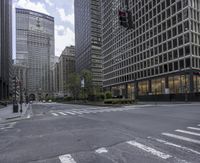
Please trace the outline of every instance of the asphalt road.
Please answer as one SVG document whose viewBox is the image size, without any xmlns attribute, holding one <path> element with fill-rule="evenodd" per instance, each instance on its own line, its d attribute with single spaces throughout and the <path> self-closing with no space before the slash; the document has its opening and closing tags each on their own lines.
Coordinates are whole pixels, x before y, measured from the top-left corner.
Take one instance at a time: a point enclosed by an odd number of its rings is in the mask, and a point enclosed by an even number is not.
<svg viewBox="0 0 200 163">
<path fill-rule="evenodd" d="M 30 119 L 0 124 L 0 163 L 169 163 L 188 163 L 186 162 L 196 163 L 200 163 L 200 104 L 196 103 L 190 104 L 166 104 L 130 106 L 118 107 L 114 108 L 110 107 L 101 107 L 74 105 L 54 104 L 49 104 L 33 104 Z"/>
</svg>

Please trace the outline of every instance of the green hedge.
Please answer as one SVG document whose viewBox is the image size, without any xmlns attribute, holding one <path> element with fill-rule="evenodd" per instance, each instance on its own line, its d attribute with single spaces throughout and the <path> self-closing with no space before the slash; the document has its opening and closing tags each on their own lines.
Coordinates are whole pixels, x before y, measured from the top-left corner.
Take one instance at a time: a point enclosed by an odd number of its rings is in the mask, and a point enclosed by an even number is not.
<svg viewBox="0 0 200 163">
<path fill-rule="evenodd" d="M 130 104 L 134 103 L 134 100 L 128 99 L 107 99 L 103 102 L 106 104 Z"/>
</svg>

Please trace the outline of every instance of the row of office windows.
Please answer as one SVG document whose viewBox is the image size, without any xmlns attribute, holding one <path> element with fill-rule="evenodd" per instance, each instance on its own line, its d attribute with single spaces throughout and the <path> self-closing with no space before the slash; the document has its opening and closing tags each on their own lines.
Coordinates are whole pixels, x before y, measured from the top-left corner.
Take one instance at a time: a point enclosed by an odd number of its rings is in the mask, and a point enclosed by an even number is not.
<svg viewBox="0 0 200 163">
<path fill-rule="evenodd" d="M 115 74 L 104 75 L 104 84 L 107 85 L 111 85 L 113 84 L 126 82 L 133 81 L 137 79 L 141 79 L 145 78 L 159 75 L 163 74 L 167 74 L 167 73 L 180 71 L 186 68 L 190 68 L 192 67 L 196 68 L 200 68 L 200 59 L 198 58 L 193 58 L 192 60 L 189 58 L 183 58 L 185 59 L 180 59 L 174 60 L 168 63 L 163 63 L 158 66 L 150 68 L 137 71 L 134 70 L 135 67 L 134 66 L 128 67 L 114 73 Z M 138 66 L 140 66 L 139 64 Z"/>
</svg>

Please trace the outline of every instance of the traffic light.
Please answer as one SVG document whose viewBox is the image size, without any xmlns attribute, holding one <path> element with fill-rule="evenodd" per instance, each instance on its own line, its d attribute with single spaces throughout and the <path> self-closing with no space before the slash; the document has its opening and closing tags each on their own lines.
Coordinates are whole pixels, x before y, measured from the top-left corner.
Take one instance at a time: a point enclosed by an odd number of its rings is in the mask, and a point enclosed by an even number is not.
<svg viewBox="0 0 200 163">
<path fill-rule="evenodd" d="M 134 28 L 133 27 L 132 15 L 130 11 L 122 11 L 120 9 L 118 13 L 120 25 L 126 28 L 130 29 Z"/>
<path fill-rule="evenodd" d="M 128 28 L 128 15 L 126 11 L 120 11 L 120 9 L 118 13 L 119 19 L 119 21 L 120 25 L 126 28 Z"/>
</svg>

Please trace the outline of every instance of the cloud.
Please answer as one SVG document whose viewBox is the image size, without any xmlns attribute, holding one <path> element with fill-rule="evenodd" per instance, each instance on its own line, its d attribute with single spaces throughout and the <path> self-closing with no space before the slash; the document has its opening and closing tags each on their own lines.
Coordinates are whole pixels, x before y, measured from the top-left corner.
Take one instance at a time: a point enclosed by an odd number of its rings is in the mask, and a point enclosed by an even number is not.
<svg viewBox="0 0 200 163">
<path fill-rule="evenodd" d="M 40 2 L 32 2 L 29 0 L 16 0 L 14 4 L 14 6 L 18 7 L 32 10 L 38 12 L 43 13 L 49 15 L 50 15 L 46 8 L 45 4 Z"/>
<path fill-rule="evenodd" d="M 53 2 L 52 4 L 51 0 L 44 0 L 46 4 L 50 5 L 48 6 L 53 6 Z"/>
<path fill-rule="evenodd" d="M 62 8 L 58 9 L 60 8 L 57 8 L 58 14 L 59 12 L 60 17 L 63 22 L 68 22 L 72 24 L 73 26 L 74 24 L 74 13 L 73 13 L 66 15 L 65 10 Z"/>
<path fill-rule="evenodd" d="M 70 46 L 75 44 L 75 37 L 74 33 L 71 29 L 67 27 L 65 28 L 64 26 L 60 25 L 56 25 L 55 28 L 55 52 L 56 56 L 60 56 L 62 52 L 65 48 L 66 46 Z"/>
</svg>

